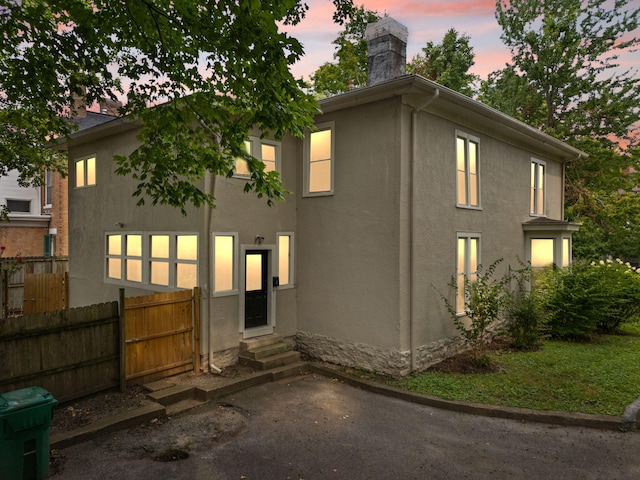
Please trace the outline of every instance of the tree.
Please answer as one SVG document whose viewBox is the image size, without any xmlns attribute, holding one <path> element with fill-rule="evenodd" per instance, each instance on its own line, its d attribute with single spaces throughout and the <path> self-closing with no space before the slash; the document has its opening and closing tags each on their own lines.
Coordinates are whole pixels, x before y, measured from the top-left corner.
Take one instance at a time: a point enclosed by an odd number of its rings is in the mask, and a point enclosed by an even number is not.
<svg viewBox="0 0 640 480">
<path fill-rule="evenodd" d="M 539 93 L 526 77 L 518 75 L 514 67 L 510 65 L 501 70 L 490 73 L 486 79 L 481 81 L 478 96 L 478 100 L 512 117 L 532 125 L 542 125 L 545 114 L 545 107 L 543 99 Z"/>
<path fill-rule="evenodd" d="M 465 34 L 461 35 L 452 27 L 444 36 L 442 43 L 436 44 L 430 41 L 422 50 L 424 55 L 417 54 L 408 66 L 408 72 L 422 76 L 470 97 L 473 95 L 473 83 L 479 78 L 475 75 L 469 73 L 469 69 L 475 64 L 473 49 L 470 45 L 470 37 Z"/>
<path fill-rule="evenodd" d="M 634 125 L 638 119 L 640 99 L 640 79 L 631 70 L 615 74 L 617 56 L 620 52 L 640 45 L 640 39 L 627 36 L 637 28 L 640 9 L 624 11 L 630 0 L 617 0 L 613 3 L 607 0 L 557 0 L 551 1 L 529 0 L 498 0 L 496 4 L 496 17 L 503 30 L 501 38 L 511 50 L 513 66 L 536 90 L 544 102 L 545 116 L 539 126 L 558 138 L 569 140 L 582 137 L 610 138 L 613 134 L 620 139 L 632 140 Z"/>
<path fill-rule="evenodd" d="M 333 17 L 334 22 L 345 27 L 332 43 L 337 46 L 333 56 L 335 62 L 328 62 L 319 67 L 311 76 L 314 90 L 318 96 L 325 97 L 345 92 L 352 88 L 360 88 L 366 86 L 367 82 L 368 72 L 367 43 L 365 39 L 365 32 L 368 23 L 374 23 L 380 20 L 380 15 L 375 11 L 365 10 L 364 6 L 356 7 L 351 0 L 335 0 L 336 10 Z"/>
<path fill-rule="evenodd" d="M 74 96 L 85 96 L 88 105 L 102 98 L 128 98 L 120 113 L 141 122 L 140 148 L 128 157 L 118 157 L 118 173 L 131 175 L 138 183 L 136 194 L 140 203 L 167 204 L 183 209 L 187 203 L 213 205 L 215 199 L 194 185 L 208 171 L 216 175 L 232 175 L 235 157 L 247 157 L 252 176 L 245 188 L 271 200 L 284 194 L 278 174 L 265 172 L 262 163 L 246 155 L 242 147 L 249 129 L 255 126 L 265 135 L 281 136 L 286 132 L 299 136 L 311 124 L 316 101 L 302 90 L 302 81 L 294 79 L 288 68 L 303 55 L 301 43 L 281 31 L 278 24 L 297 24 L 303 17 L 308 7 L 297 0 L 207 0 L 60 0 L 55 2 L 0 0 L 0 27 L 3 40 L 0 51 L 0 176 L 17 168 L 22 186 L 42 184 L 43 167 L 64 173 L 64 156 L 46 147 L 49 139 L 69 136 L 73 131 L 71 102 Z"/>
</svg>

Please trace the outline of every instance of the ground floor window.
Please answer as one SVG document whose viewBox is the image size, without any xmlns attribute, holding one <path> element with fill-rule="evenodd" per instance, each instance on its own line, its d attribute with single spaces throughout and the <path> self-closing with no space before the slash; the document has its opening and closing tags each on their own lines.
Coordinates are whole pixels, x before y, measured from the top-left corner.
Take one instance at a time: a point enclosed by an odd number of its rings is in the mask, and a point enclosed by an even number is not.
<svg viewBox="0 0 640 480">
<path fill-rule="evenodd" d="M 159 286 L 190 289 L 198 285 L 198 235 L 193 233 L 168 234 L 164 233 L 131 232 L 133 233 L 107 233 L 106 238 L 106 255 L 105 274 L 106 278 L 117 283 L 136 284 L 146 284 Z"/>
<path fill-rule="evenodd" d="M 237 272 L 238 260 L 238 233 L 213 233 L 213 243 L 214 253 L 213 257 L 214 283 L 214 294 L 219 295 L 225 295 L 237 293 L 238 289 L 238 276 Z"/>
<path fill-rule="evenodd" d="M 279 286 L 281 287 L 294 286 L 294 259 L 293 255 L 294 251 L 294 232 L 283 232 L 277 234 L 278 264 L 278 270 Z"/>
<path fill-rule="evenodd" d="M 473 234 L 459 233 L 457 239 L 457 260 L 456 275 L 457 287 L 456 312 L 460 314 L 465 312 L 465 300 L 467 293 L 465 286 L 465 279 L 472 283 L 476 281 L 479 262 L 480 242 L 480 238 L 479 234 Z"/>
</svg>

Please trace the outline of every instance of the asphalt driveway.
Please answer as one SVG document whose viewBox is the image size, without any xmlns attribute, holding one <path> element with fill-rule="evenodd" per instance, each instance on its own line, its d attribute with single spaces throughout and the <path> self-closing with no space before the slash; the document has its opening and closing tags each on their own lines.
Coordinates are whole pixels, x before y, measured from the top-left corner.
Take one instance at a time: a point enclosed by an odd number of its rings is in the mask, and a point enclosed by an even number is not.
<svg viewBox="0 0 640 480">
<path fill-rule="evenodd" d="M 52 479 L 205 479 L 209 480 L 332 479 L 597 479 L 640 479 L 640 434 L 571 427 L 564 427 L 477 416 L 438 409 L 364 391 L 320 375 L 311 374 L 287 379 L 248 389 L 171 419 L 111 434 L 60 451 L 60 470 Z M 162 462 L 155 458 L 160 454 L 174 454 L 186 451 L 190 457 L 177 461 Z"/>
</svg>

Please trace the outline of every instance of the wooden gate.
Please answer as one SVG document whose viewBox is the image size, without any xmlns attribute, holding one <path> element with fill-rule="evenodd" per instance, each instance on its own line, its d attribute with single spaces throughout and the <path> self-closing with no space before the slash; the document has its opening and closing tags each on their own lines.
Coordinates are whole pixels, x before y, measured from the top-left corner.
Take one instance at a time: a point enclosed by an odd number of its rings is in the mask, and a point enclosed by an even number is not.
<svg viewBox="0 0 640 480">
<path fill-rule="evenodd" d="M 57 311 L 66 309 L 68 304 L 68 289 L 67 291 L 68 280 L 67 273 L 48 273 L 44 274 L 24 274 L 24 281 L 23 315 L 38 313 Z"/>
<path fill-rule="evenodd" d="M 121 290 L 121 303 L 124 309 L 124 323 L 125 355 L 121 356 L 125 366 L 120 370 L 124 372 L 126 385 L 135 385 L 189 371 L 199 372 L 199 291 L 196 287 L 193 291 L 188 290 L 168 293 L 159 293 L 147 296 L 128 298 L 124 299 L 124 294 Z"/>
</svg>

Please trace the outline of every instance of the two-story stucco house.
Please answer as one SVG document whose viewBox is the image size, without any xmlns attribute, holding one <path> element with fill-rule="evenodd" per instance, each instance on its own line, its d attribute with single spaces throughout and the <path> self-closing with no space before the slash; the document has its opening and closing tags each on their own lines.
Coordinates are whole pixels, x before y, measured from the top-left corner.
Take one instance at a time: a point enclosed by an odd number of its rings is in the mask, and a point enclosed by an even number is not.
<svg viewBox="0 0 640 480">
<path fill-rule="evenodd" d="M 571 253 L 571 234 L 578 226 L 563 221 L 563 164 L 585 154 L 526 125 L 451 90 L 388 65 L 405 61 L 406 28 L 386 19 L 369 30 L 371 86 L 319 101 L 322 113 L 316 116 L 316 129 L 300 139 L 287 136 L 280 141 L 259 138 L 258 132 L 248 132 L 247 144 L 252 154 L 280 173 L 285 187 L 293 193 L 284 202 L 269 208 L 264 201 L 244 193 L 243 165 L 238 164 L 234 178 L 205 177 L 200 186 L 215 195 L 218 208 L 189 208 L 187 216 L 167 207 L 136 206 L 134 180 L 114 174 L 113 156 L 135 151 L 137 124 L 121 118 L 77 133 L 68 147 L 70 162 L 69 220 L 70 238 L 70 299 L 74 306 L 116 300 L 119 288 L 125 287 L 127 296 L 197 286 L 202 288 L 201 353 L 212 369 L 234 363 L 240 340 L 275 333 L 294 339 L 298 348 L 316 358 L 397 375 L 426 367 L 456 341 L 456 330 L 435 288 L 445 292 L 452 277 L 469 274 L 499 258 L 515 265 L 518 258 L 537 264 L 568 264 Z"/>
</svg>

